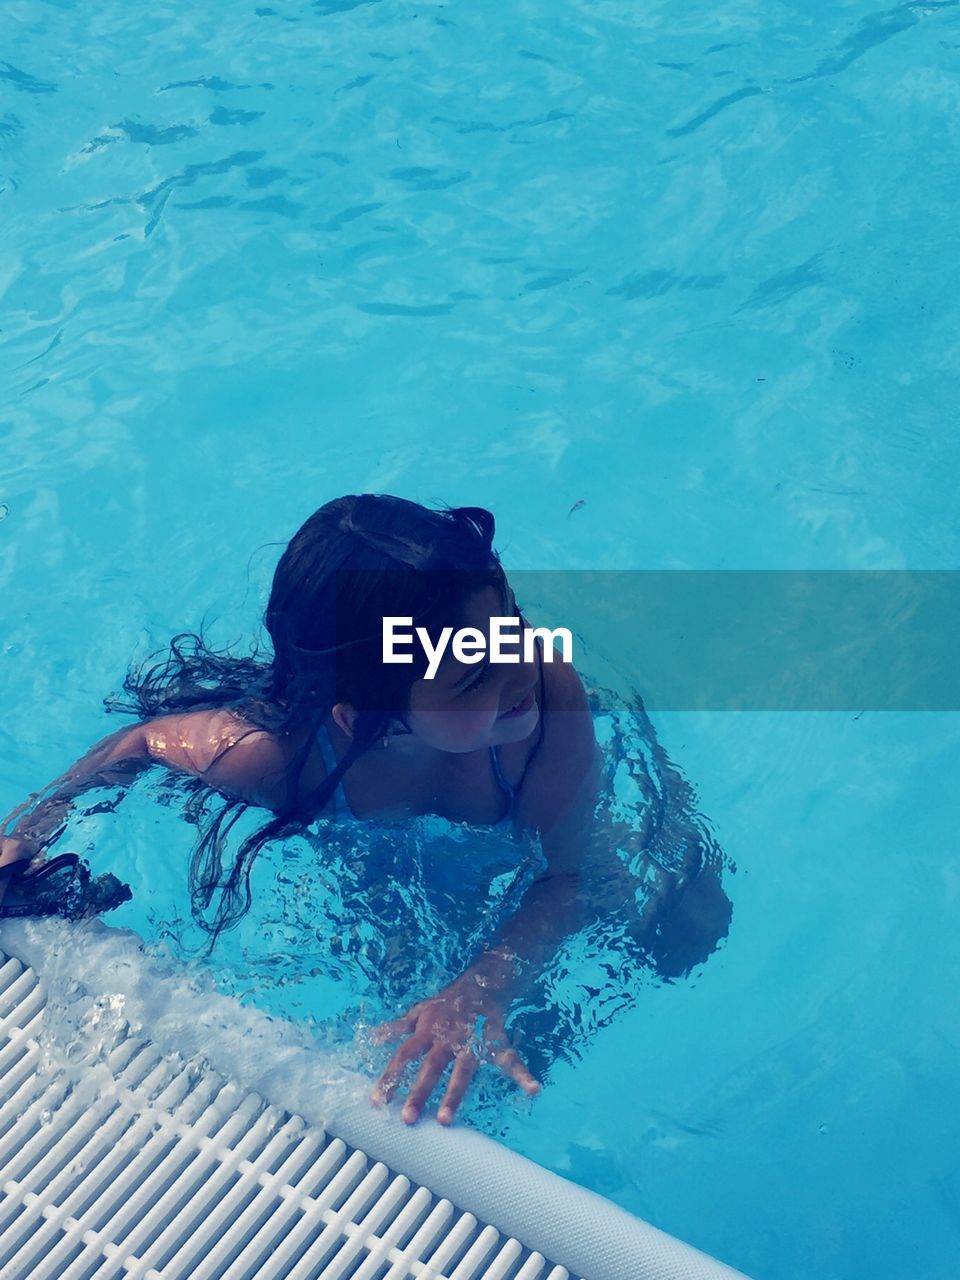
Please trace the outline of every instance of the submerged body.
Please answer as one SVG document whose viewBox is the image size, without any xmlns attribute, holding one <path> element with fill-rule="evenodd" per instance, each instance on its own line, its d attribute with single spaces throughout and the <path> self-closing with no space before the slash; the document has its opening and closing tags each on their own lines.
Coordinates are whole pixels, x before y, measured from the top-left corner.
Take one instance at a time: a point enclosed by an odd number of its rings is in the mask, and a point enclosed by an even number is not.
<svg viewBox="0 0 960 1280">
<path fill-rule="evenodd" d="M 414 687 L 407 713 L 407 733 L 385 736 L 382 745 L 347 761 L 357 721 L 356 707 L 339 702 L 325 714 L 290 718 L 278 733 L 246 717 L 239 706 L 206 707 L 140 722 L 103 740 L 57 782 L 53 796 L 34 807 L 0 842 L 0 893 L 14 880 L 8 901 L 17 896 L 16 871 L 34 863 L 73 797 L 89 786 L 126 781 L 154 763 L 197 777 L 222 794 L 280 813 L 309 799 L 333 772 L 350 763 L 319 816 L 339 821 L 394 823 L 425 815 L 493 829 L 537 842 L 545 865 L 516 910 L 464 972 L 437 995 L 412 1005 L 400 1018 L 378 1029 L 379 1037 L 403 1039 L 370 1097 L 380 1103 L 393 1096 L 407 1063 L 425 1054 L 402 1114 L 414 1122 L 447 1065 L 455 1065 L 437 1118 L 449 1124 L 483 1055 L 532 1095 L 541 1087 L 509 1042 L 504 1023 L 509 1001 L 530 990 L 544 962 L 584 923 L 636 903 L 637 875 L 628 873 L 614 846 L 611 828 L 600 829 L 595 821 L 603 770 L 586 690 L 570 663 L 546 661 L 540 647 L 536 663 L 465 670 L 452 664 L 440 679 Z M 674 930 L 685 939 L 684 906 L 697 937 L 689 950 L 695 959 L 710 953 L 729 922 L 729 905 L 714 874 L 699 866 L 665 878 L 656 872 L 662 887 L 648 894 L 648 907 L 637 916 L 635 935 L 645 954 L 655 954 L 660 907 L 669 903 Z M 499 610 L 499 599 L 494 592 L 477 597 L 473 621 L 479 624 Z"/>
</svg>

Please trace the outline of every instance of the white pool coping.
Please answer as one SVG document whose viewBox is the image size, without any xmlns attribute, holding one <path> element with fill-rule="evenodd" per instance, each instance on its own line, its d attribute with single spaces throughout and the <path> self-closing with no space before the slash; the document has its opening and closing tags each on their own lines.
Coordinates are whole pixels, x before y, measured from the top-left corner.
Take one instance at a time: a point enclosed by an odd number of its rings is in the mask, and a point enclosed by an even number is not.
<svg viewBox="0 0 960 1280">
<path fill-rule="evenodd" d="M 399 1118 L 400 1101 L 380 1110 L 368 1102 L 372 1082 L 319 1048 L 304 1028 L 263 1013 L 190 978 L 183 967 L 146 954 L 138 935 L 93 921 L 19 920 L 0 923 L 0 1270 L 3 1280 L 117 1275 L 145 1280 L 191 1280 L 203 1276 L 397 1280 L 581 1280 L 736 1280 L 741 1274 L 650 1225 L 597 1194 L 568 1181 L 465 1125 L 442 1126 L 429 1114 L 410 1127 Z M 120 1212 L 116 1178 L 107 1187 L 115 1201 L 90 1203 L 83 1189 L 104 1157 L 101 1124 L 132 1123 L 135 1111 L 142 1127 L 179 1133 L 177 1187 L 198 1180 L 197 1193 L 170 1216 L 162 1175 L 124 1185 Z M 246 1271 L 243 1259 L 268 1246 L 261 1230 L 224 1271 L 217 1250 L 240 1247 L 253 1208 L 242 1212 L 244 1195 L 274 1224 L 278 1233 L 266 1262 Z M 186 1105 L 178 1079 L 209 1092 L 205 1123 L 221 1125 L 213 1139 L 176 1109 Z M 267 1167 L 282 1127 L 310 1167 L 293 1177 L 284 1171 L 296 1154 L 283 1151 L 284 1170 Z M 123 1074 L 150 1065 L 153 1094 Z M 347 1178 L 358 1182 L 343 1205 L 332 1207 Z M 54 1270 L 47 1270 L 36 1239 L 49 1240 Z M 17 1272 L 16 1248 L 28 1249 L 30 1270 Z M 119 1239 L 104 1233 L 103 1214 L 113 1214 Z M 226 1239 L 201 1224 L 223 1219 Z M 42 1237 L 27 1231 L 27 1218 L 45 1228 Z M 205 1162 L 206 1173 L 190 1174 L 191 1161 Z M 70 1247 L 83 1251 L 63 1270 Z M 72 1072 L 76 1079 L 62 1102 L 58 1101 Z M 305 1192 L 304 1178 L 322 1181 Z"/>
</svg>

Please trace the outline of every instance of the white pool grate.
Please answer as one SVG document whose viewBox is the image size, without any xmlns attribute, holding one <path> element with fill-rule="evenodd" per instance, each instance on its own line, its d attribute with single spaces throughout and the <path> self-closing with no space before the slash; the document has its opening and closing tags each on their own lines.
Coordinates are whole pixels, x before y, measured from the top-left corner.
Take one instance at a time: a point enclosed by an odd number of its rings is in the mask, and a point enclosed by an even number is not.
<svg viewBox="0 0 960 1280">
<path fill-rule="evenodd" d="M 211 1071 L 188 1065 L 125 1030 L 90 1069 L 78 1072 L 47 1064 L 38 1038 L 46 999 L 33 969 L 0 954 L 0 1280 L 350 1280 L 568 1280 L 569 1272 L 378 1161 Z"/>
</svg>

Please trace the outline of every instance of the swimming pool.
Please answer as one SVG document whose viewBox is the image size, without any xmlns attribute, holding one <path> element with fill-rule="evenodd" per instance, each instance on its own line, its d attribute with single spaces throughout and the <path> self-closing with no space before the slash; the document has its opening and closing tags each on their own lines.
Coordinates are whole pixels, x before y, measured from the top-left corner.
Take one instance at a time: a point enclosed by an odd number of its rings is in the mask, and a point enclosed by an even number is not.
<svg viewBox="0 0 960 1280">
<path fill-rule="evenodd" d="M 459 4 L 278 4 L 223 13 L 204 7 L 21 3 L 6 10 L 2 108 L 5 308 L 0 569 L 5 608 L 2 782 L 13 804 L 117 725 L 100 706 L 128 665 L 204 619 L 223 644 L 255 633 L 278 550 L 309 511 L 338 493 L 370 491 L 488 506 L 498 518 L 497 544 L 509 568 L 956 568 L 956 301 L 949 270 L 955 241 L 958 12 L 955 3 L 677 6 L 536 2 L 497 16 Z M 596 1034 L 582 1063 L 558 1066 L 535 1105 L 505 1096 L 492 1129 L 510 1146 L 755 1276 L 948 1277 L 960 1237 L 956 1102 L 955 783 L 960 743 L 955 715 L 663 712 L 656 728 L 737 868 L 731 936 L 692 981 L 644 988 L 636 1007 Z M 130 883 L 178 884 L 193 837 L 175 808 L 139 797 L 83 820 L 95 869 L 124 864 Z"/>
</svg>

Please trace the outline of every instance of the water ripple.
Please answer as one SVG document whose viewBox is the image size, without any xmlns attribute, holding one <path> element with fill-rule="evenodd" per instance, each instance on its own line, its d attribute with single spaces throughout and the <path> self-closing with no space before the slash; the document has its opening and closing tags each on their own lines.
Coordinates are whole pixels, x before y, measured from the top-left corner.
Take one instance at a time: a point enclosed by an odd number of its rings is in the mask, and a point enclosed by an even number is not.
<svg viewBox="0 0 960 1280">
<path fill-rule="evenodd" d="M 164 128 L 160 128 L 138 121 L 125 120 L 109 127 L 117 132 L 98 135 L 82 150 L 82 154 L 90 154 L 116 142 L 127 141 L 152 146 L 175 144 L 196 135 L 197 128 L 187 125 L 177 125 Z"/>
<path fill-rule="evenodd" d="M 383 202 L 371 202 L 371 203 L 356 205 L 342 210 L 324 223 L 316 224 L 323 230 L 337 231 L 342 227 L 369 213 L 374 212 L 384 207 Z"/>
<path fill-rule="evenodd" d="M 398 169 L 390 171 L 387 176 L 403 182 L 412 189 L 421 191 L 446 189 L 457 185 L 469 179 L 472 175 L 467 171 L 459 171 L 449 176 L 442 176 L 437 169 L 426 167 L 412 167 L 404 169 Z"/>
<path fill-rule="evenodd" d="M 562 269 L 546 275 L 539 277 L 528 283 L 521 290 L 522 294 L 549 289 L 565 283 L 582 274 L 584 269 Z"/>
<path fill-rule="evenodd" d="M 249 89 L 251 85 L 243 83 L 236 83 L 224 80 L 215 75 L 202 77 L 196 79 L 172 82 L 160 87 L 156 92 L 162 92 L 182 88 L 207 88 L 216 93 L 227 91 Z"/>
<path fill-rule="evenodd" d="M 335 99 L 342 94 L 358 88 L 362 88 L 377 78 L 374 74 L 368 74 L 357 77 L 353 80 L 335 90 L 331 96 Z"/>
<path fill-rule="evenodd" d="M 862 19 L 857 29 L 838 45 L 832 56 L 822 61 L 813 72 L 787 80 L 783 83 L 798 83 L 840 73 L 872 49 L 918 24 L 923 18 L 940 10 L 955 7 L 959 0 L 922 0 L 922 3 L 908 3 L 891 10 Z"/>
<path fill-rule="evenodd" d="M 261 111 L 246 111 L 238 109 L 232 110 L 218 106 L 211 114 L 209 118 L 210 123 L 217 126 L 245 125 L 262 118 L 265 113 Z"/>
<path fill-rule="evenodd" d="M 309 210 L 306 205 L 291 200 L 281 194 L 274 194 L 255 201 L 248 201 L 242 202 L 240 207 L 261 212 L 273 213 L 288 218 L 298 218 Z"/>
<path fill-rule="evenodd" d="M 723 283 L 725 276 L 717 274 L 709 274 L 684 276 L 674 271 L 663 269 L 657 269 L 639 273 L 634 273 L 624 278 L 620 285 L 609 288 L 605 291 L 608 296 L 619 296 L 629 300 L 641 297 L 652 298 L 661 296 L 675 288 L 705 290 L 716 288 Z"/>
<path fill-rule="evenodd" d="M 381 3 L 380 0 L 314 0 L 312 7 L 317 14 L 325 17 L 348 12 L 359 8 Z"/>
<path fill-rule="evenodd" d="M 755 96 L 765 91 L 757 86 L 748 86 L 718 99 L 702 112 L 684 124 L 665 131 L 669 137 L 679 137 L 693 132 L 728 107 L 747 98 Z"/>
<path fill-rule="evenodd" d="M 138 204 L 148 208 L 158 199 L 161 194 L 173 186 L 190 186 L 199 178 L 208 175 L 220 175 L 232 169 L 249 165 L 263 158 L 265 152 L 238 152 L 221 160 L 204 162 L 188 165 L 183 171 L 164 180 L 157 186 L 142 193 L 138 198 Z"/>
<path fill-rule="evenodd" d="M 480 132 L 505 133 L 517 128 L 534 127 L 562 120 L 575 118 L 572 113 L 556 110 L 552 110 L 542 116 L 533 118 L 516 120 L 503 125 L 498 125 L 488 121 L 459 120 L 437 115 L 431 118 L 433 122 L 451 125 L 458 133 L 465 134 Z"/>
<path fill-rule="evenodd" d="M 437 316 L 450 314 L 454 308 L 450 305 L 444 304 L 425 305 L 421 306 L 381 303 L 357 303 L 357 309 L 371 315 L 416 317 L 421 316 Z"/>
<path fill-rule="evenodd" d="M 806 261 L 795 266 L 776 273 L 755 288 L 752 294 L 744 305 L 749 308 L 763 308 L 780 304 L 801 290 L 820 284 L 824 282 L 824 273 L 819 269 L 823 254 L 817 254 Z"/>
<path fill-rule="evenodd" d="M 44 94 L 57 92 L 59 86 L 54 83 L 42 81 L 5 61 L 0 61 L 0 80 L 8 80 L 16 90 L 33 94 Z"/>
</svg>

